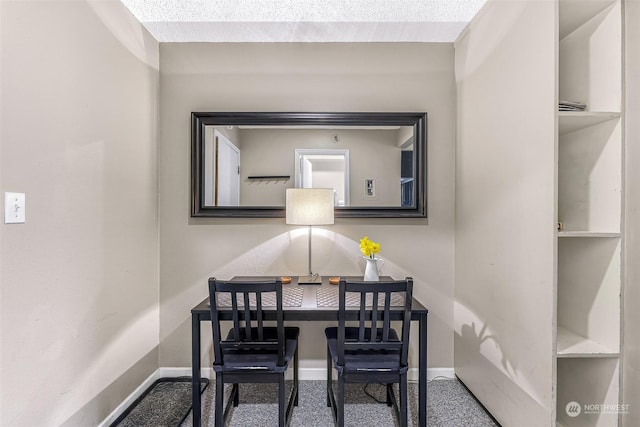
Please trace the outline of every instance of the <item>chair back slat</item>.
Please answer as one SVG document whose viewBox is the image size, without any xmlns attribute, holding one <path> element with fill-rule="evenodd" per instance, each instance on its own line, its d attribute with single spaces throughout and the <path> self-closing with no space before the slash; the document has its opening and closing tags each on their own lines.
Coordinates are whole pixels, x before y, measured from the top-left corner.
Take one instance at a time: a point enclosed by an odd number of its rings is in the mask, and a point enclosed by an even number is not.
<svg viewBox="0 0 640 427">
<path fill-rule="evenodd" d="M 213 278 L 209 278 L 209 287 L 214 353 L 214 364 L 224 364 L 222 349 L 247 350 L 254 350 L 258 349 L 277 352 L 278 356 L 278 366 L 284 366 L 285 343 L 284 322 L 282 308 L 282 283 L 280 278 L 269 281 L 220 281 Z M 276 294 L 276 322 L 277 336 L 273 338 L 265 334 L 265 315 L 262 294 L 268 292 Z M 222 336 L 220 324 L 221 320 L 220 311 L 231 311 L 233 335 L 227 339 Z M 219 298 L 223 294 L 229 294 L 231 302 L 231 307 L 221 307 Z M 252 298 L 255 302 L 255 306 L 251 306 Z M 239 307 L 239 301 L 242 301 L 243 306 Z"/>
<path fill-rule="evenodd" d="M 250 297 L 249 299 L 250 292 L 243 292 L 242 294 L 243 298 L 244 314 L 245 339 L 246 340 L 253 340 L 251 325 L 250 306 Z"/>
<path fill-rule="evenodd" d="M 389 341 L 390 320 L 391 292 L 385 292 L 384 312 L 383 321 L 383 341 Z"/>
<path fill-rule="evenodd" d="M 234 291 L 231 294 L 232 308 L 233 324 L 234 332 L 236 337 L 240 336 L 240 325 L 238 308 L 237 295 Z"/>
<path fill-rule="evenodd" d="M 368 350 L 400 351 L 400 363 L 402 367 L 407 366 L 410 325 L 411 321 L 411 310 L 413 279 L 408 277 L 404 280 L 395 280 L 372 282 L 340 280 L 337 348 L 338 364 L 343 366 L 345 351 Z M 358 334 L 356 339 L 345 340 L 346 330 L 346 296 L 347 292 L 359 294 L 358 323 Z M 391 316 L 397 317 L 400 310 L 401 333 L 398 340 L 391 336 Z M 404 293 L 404 303 L 402 307 L 391 308 L 393 292 Z M 370 301 L 369 307 L 366 302 Z"/>
<path fill-rule="evenodd" d="M 365 338 L 365 333 L 367 325 L 366 320 L 366 300 L 362 298 L 360 300 L 359 327 L 359 340 L 364 342 Z"/>
<path fill-rule="evenodd" d="M 372 295 L 372 303 L 371 326 L 371 332 L 369 341 L 374 342 L 376 341 L 378 326 L 377 328 L 378 322 L 378 292 L 373 290 Z M 361 298 L 361 300 L 365 298 Z"/>
<path fill-rule="evenodd" d="M 263 329 L 264 325 L 263 325 L 262 302 L 262 293 L 255 293 L 256 304 L 257 316 L 257 323 L 258 327 L 257 329 L 258 333 L 257 336 L 257 340 L 263 341 L 264 337 Z"/>
<path fill-rule="evenodd" d="M 216 321 L 212 321 L 212 328 L 213 342 L 218 341 L 221 334 L 220 327 L 220 323 Z M 222 348 L 218 345 L 213 345 L 214 356 L 214 360 L 222 360 Z M 210 297 L 210 307 L 215 305 L 214 300 L 215 302 L 215 295 L 212 297 Z M 214 318 L 214 315 L 212 311 L 211 317 L 216 320 L 217 316 L 217 312 Z"/>
</svg>

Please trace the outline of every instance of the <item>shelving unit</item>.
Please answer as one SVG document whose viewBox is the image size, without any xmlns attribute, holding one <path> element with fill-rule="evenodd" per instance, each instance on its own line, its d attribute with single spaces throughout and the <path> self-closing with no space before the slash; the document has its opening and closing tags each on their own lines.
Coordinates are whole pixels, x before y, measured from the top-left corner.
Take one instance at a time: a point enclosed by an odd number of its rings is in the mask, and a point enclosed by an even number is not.
<svg viewBox="0 0 640 427">
<path fill-rule="evenodd" d="M 609 357 L 619 357 L 619 352 L 612 350 L 597 342 L 576 333 L 564 327 L 558 326 L 557 339 L 557 358 L 586 358 Z"/>
<path fill-rule="evenodd" d="M 558 309 L 557 318 L 558 326 L 602 345 L 612 353 L 619 352 L 620 341 L 619 337 L 620 321 L 620 238 L 565 238 L 558 241 L 558 290 L 557 299 Z"/>
<path fill-rule="evenodd" d="M 619 404 L 619 369 L 621 317 L 622 269 L 621 259 L 622 241 L 622 171 L 624 142 L 622 132 L 622 13 L 620 0 L 596 0 L 587 2 L 575 0 L 559 0 L 558 100 L 577 101 L 588 105 L 585 112 L 558 112 L 557 167 L 558 222 L 562 222 L 562 230 L 557 232 L 557 317 L 556 356 L 557 370 L 556 423 L 563 426 L 617 426 L 619 416 L 615 413 L 601 410 L 585 411 L 578 415 L 567 410 L 567 405 L 574 402 L 584 405 Z"/>
<path fill-rule="evenodd" d="M 618 357 L 604 358 L 564 358 L 558 359 L 558 397 L 557 420 L 565 427 L 606 426 L 613 426 L 618 425 L 618 415 L 614 410 L 601 409 L 600 405 L 614 405 L 618 403 L 619 397 L 619 361 Z M 581 405 L 581 413 L 574 417 L 568 415 L 567 406 L 575 402 Z"/>
<path fill-rule="evenodd" d="M 559 124 L 559 135 L 563 135 L 610 120 L 618 118 L 621 116 L 620 112 L 593 112 L 589 111 L 579 112 L 572 112 L 563 111 L 558 112 Z"/>
<path fill-rule="evenodd" d="M 620 232 L 622 160 L 621 153 L 621 119 L 617 117 L 581 128 L 558 136 L 558 215 L 563 224 L 563 231 Z"/>
<path fill-rule="evenodd" d="M 602 232 L 580 231 L 560 232 L 558 234 L 559 239 L 560 238 L 588 237 L 612 238 L 617 238 L 621 237 L 621 233 L 617 232 Z"/>
</svg>

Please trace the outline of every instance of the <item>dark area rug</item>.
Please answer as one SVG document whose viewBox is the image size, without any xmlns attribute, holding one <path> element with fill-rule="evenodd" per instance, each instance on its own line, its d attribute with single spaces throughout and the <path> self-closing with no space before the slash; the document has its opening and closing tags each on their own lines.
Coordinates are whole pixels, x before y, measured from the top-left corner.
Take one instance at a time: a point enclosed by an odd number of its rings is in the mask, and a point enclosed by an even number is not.
<svg viewBox="0 0 640 427">
<path fill-rule="evenodd" d="M 162 378 L 156 381 L 122 414 L 112 423 L 110 427 L 170 427 L 179 426 L 189 413 L 191 409 L 192 395 L 192 377 L 180 377 L 178 378 Z M 201 393 L 207 388 L 208 379 L 201 379 Z"/>
</svg>

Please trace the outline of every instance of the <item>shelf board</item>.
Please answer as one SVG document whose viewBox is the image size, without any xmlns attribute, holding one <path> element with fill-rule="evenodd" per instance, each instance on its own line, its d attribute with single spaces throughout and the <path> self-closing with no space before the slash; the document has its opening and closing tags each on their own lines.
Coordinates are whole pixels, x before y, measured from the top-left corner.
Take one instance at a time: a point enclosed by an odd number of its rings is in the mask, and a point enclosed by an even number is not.
<svg viewBox="0 0 640 427">
<path fill-rule="evenodd" d="M 620 238 L 622 233 L 616 232 L 603 232 L 581 231 L 563 231 L 558 233 L 558 237 L 567 238 L 579 237 L 594 238 Z"/>
<path fill-rule="evenodd" d="M 557 336 L 557 358 L 606 358 L 619 357 L 619 352 L 610 349 L 596 342 L 558 325 Z"/>
<path fill-rule="evenodd" d="M 617 112 L 592 112 L 588 111 L 582 112 L 572 112 L 560 111 L 558 114 L 558 131 L 560 135 L 566 134 L 591 126 L 610 120 L 621 117 L 621 113 Z"/>
</svg>

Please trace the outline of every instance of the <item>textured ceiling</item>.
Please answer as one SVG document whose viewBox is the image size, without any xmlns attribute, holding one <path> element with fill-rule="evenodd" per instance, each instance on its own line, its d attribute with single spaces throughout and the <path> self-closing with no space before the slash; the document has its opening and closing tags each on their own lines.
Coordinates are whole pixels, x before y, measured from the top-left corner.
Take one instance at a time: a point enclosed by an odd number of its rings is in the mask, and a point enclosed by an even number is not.
<svg viewBox="0 0 640 427">
<path fill-rule="evenodd" d="M 155 37 L 159 42 L 379 42 L 403 41 L 408 42 L 452 42 L 487 0 L 121 0 Z"/>
</svg>

